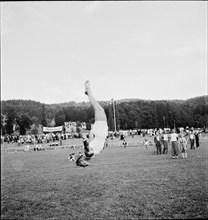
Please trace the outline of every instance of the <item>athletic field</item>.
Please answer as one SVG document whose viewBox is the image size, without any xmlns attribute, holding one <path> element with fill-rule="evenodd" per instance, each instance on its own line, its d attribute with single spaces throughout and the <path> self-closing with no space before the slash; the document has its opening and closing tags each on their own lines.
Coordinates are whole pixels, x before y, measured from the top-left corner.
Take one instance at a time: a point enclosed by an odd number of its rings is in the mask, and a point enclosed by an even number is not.
<svg viewBox="0 0 208 220">
<path fill-rule="evenodd" d="M 207 138 L 201 137 L 199 150 L 190 150 L 190 146 L 188 146 L 188 159 L 178 159 L 172 159 L 170 152 L 166 155 L 154 155 L 152 145 L 147 151 L 141 143 L 142 138 L 134 136 L 135 138 L 127 137 L 127 142 L 132 143 L 126 148 L 115 146 L 109 147 L 105 149 L 97 156 L 90 161 L 90 166 L 85 168 L 76 167 L 74 163 L 67 160 L 69 153 L 75 152 L 71 149 L 37 151 L 10 153 L 1 153 L 1 219 L 53 219 L 157 219 L 167 219 L 208 218 L 208 191 L 207 184 L 208 180 L 207 167 L 208 162 L 207 151 Z M 113 142 L 116 144 L 122 142 L 118 140 L 110 140 L 109 145 Z M 77 153 L 83 149 L 79 146 L 75 151 Z"/>
</svg>

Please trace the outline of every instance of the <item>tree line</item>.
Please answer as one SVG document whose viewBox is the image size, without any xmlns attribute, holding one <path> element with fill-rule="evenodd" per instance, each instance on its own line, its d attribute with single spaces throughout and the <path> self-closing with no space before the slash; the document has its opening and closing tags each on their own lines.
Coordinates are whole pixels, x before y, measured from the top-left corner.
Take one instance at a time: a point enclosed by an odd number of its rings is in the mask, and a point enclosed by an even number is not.
<svg viewBox="0 0 208 220">
<path fill-rule="evenodd" d="M 207 128 L 208 114 L 208 95 L 185 100 L 161 100 L 157 101 L 145 100 L 119 100 L 114 102 L 114 107 L 112 102 L 100 102 L 106 113 L 108 121 L 109 130 L 114 131 L 116 126 L 116 130 L 159 128 L 187 127 L 194 127 Z M 1 134 L 13 134 L 15 125 L 15 130 L 18 130 L 21 135 L 25 134 L 27 130 L 31 130 L 32 133 L 37 133 L 39 125 L 51 127 L 64 125 L 64 122 L 72 121 L 77 122 L 86 122 L 87 129 L 90 129 L 90 125 L 94 122 L 94 112 L 90 104 L 85 102 L 79 103 L 73 102 L 57 104 L 45 104 L 30 100 L 9 100 L 5 101 L 1 101 Z"/>
</svg>

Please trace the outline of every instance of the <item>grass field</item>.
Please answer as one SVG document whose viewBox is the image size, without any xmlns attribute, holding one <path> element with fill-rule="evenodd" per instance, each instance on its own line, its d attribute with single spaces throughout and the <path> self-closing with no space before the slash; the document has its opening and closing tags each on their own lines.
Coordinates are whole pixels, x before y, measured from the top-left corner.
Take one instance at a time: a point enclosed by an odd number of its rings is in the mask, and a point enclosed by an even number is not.
<svg viewBox="0 0 208 220">
<path fill-rule="evenodd" d="M 27 153 L 2 153 L 1 158 L 1 219 L 95 219 L 187 219 L 208 218 L 207 158 L 207 139 L 201 138 L 200 148 L 197 153 L 195 150 L 188 150 L 188 159 L 172 159 L 170 153 L 166 155 L 153 155 L 153 146 L 147 151 L 141 143 L 141 138 L 128 138 L 128 142 L 137 142 L 141 144 L 130 146 L 125 149 L 120 147 L 111 147 L 107 148 L 100 154 L 90 161 L 90 166 L 85 168 L 76 167 L 74 163 L 67 160 L 68 156 L 74 150 L 52 150 L 35 152 L 31 151 Z M 78 152 L 82 149 L 79 148 L 74 151 Z"/>
</svg>

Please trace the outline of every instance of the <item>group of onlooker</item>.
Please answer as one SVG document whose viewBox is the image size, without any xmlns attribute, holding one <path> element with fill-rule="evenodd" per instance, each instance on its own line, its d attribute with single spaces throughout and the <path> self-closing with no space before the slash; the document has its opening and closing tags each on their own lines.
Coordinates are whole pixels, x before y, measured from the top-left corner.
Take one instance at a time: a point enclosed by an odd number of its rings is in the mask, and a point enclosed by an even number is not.
<svg viewBox="0 0 208 220">
<path fill-rule="evenodd" d="M 16 143 L 20 146 L 22 144 L 26 144 L 45 143 L 43 142 L 49 143 L 51 141 L 59 140 L 60 138 L 60 134 L 55 134 L 49 133 L 51 134 L 32 135 L 34 134 L 28 135 L 9 135 L 1 136 L 1 142 L 4 143 L 2 142 L 12 143 Z"/>
<path fill-rule="evenodd" d="M 165 130 L 162 132 L 157 131 L 154 137 L 155 149 L 155 153 L 158 154 L 167 154 L 169 149 L 169 142 L 171 147 L 171 152 L 174 159 L 178 159 L 179 153 L 180 150 L 182 154 L 182 158 L 187 158 L 187 155 L 188 143 L 190 143 L 190 149 L 199 149 L 199 139 L 200 131 L 196 130 L 194 131 L 193 129 L 181 131 L 182 132 L 177 133 L 175 129 L 173 129 L 170 131 Z"/>
<path fill-rule="evenodd" d="M 58 141 L 60 141 L 60 145 L 61 144 L 63 139 L 64 140 L 71 138 L 71 135 L 69 138 L 69 135 L 61 133 L 48 133 L 44 134 L 40 134 L 34 135 L 35 134 L 27 135 L 9 135 L 1 136 L 1 143 L 6 142 L 9 144 L 10 143 L 17 143 L 19 147 L 22 144 L 34 144 L 38 143 L 39 144 L 44 143 L 48 143 Z"/>
<path fill-rule="evenodd" d="M 127 144 L 128 145 L 125 139 L 126 136 L 130 136 L 134 137 L 134 135 L 139 135 L 145 137 L 144 144 L 147 149 L 149 144 L 152 143 L 147 136 L 151 137 L 154 136 L 155 149 L 154 150 L 155 154 L 168 154 L 168 152 L 171 152 L 173 157 L 177 159 L 179 155 L 180 150 L 182 154 L 182 158 L 187 158 L 188 143 L 190 143 L 190 149 L 199 149 L 199 135 L 202 133 L 198 130 L 194 130 L 193 128 L 189 129 L 186 129 L 160 129 L 132 130 L 117 132 L 117 136 L 113 132 L 109 132 L 108 139 L 114 134 L 118 138 L 123 141 L 122 145 L 126 148 Z M 47 134 L 29 135 L 21 135 L 17 136 L 13 135 L 9 135 L 1 136 L 1 143 L 5 142 L 10 143 L 17 143 L 19 147 L 22 144 L 32 144 L 36 145 L 37 144 L 48 143 L 58 141 L 60 145 L 62 145 L 62 141 L 71 138 L 67 134 L 59 133 L 45 133 Z"/>
</svg>

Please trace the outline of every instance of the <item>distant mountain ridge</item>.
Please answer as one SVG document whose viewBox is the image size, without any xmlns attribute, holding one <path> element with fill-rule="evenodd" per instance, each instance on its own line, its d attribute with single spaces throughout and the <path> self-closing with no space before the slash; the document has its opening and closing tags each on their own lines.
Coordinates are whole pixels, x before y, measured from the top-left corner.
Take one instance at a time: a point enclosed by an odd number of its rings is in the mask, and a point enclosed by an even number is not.
<svg viewBox="0 0 208 220">
<path fill-rule="evenodd" d="M 1 106 L 5 104 L 5 103 L 10 104 L 17 106 L 19 105 L 24 106 L 28 106 L 33 105 L 38 106 L 43 105 L 54 108 L 59 107 L 65 107 L 72 106 L 76 107 L 85 106 L 89 107 L 89 102 L 78 102 L 72 101 L 60 103 L 48 104 L 43 103 L 36 101 L 30 100 L 16 99 L 13 99 L 9 100 L 2 100 L 1 102 Z M 203 95 L 205 96 L 200 96 L 191 98 L 184 100 L 177 99 L 169 100 L 164 100 L 166 99 L 160 100 L 148 100 L 136 98 L 128 98 L 116 100 L 113 100 L 117 103 L 128 102 L 135 102 L 139 101 L 148 102 L 160 102 L 162 101 L 169 102 L 184 103 L 189 104 L 194 106 L 200 103 L 207 104 L 208 104 L 208 95 Z M 110 103 L 112 101 L 108 100 L 110 101 L 99 101 L 100 103 L 105 105 Z"/>
<path fill-rule="evenodd" d="M 111 131 L 115 129 L 113 118 L 116 117 L 117 125 L 117 129 L 151 128 L 160 128 L 165 126 L 172 127 L 176 125 L 179 126 L 202 127 L 207 127 L 208 115 L 208 95 L 204 96 L 201 96 L 184 100 L 145 100 L 132 98 L 128 99 L 114 100 L 115 104 L 115 108 L 112 107 L 111 100 L 107 101 L 98 101 L 104 108 L 108 121 L 108 126 Z M 81 102 L 77 103 L 73 101 L 69 102 L 53 104 L 47 104 L 30 100 L 22 100 L 13 100 L 1 101 L 1 127 L 4 128 L 5 120 L 9 120 L 11 124 L 7 123 L 7 127 L 5 128 L 8 133 L 11 132 L 13 123 L 16 123 L 19 119 L 19 123 L 25 119 L 25 122 L 30 121 L 37 124 L 38 123 L 44 126 L 62 126 L 66 121 L 87 122 L 88 129 L 94 121 L 94 112 L 89 102 Z"/>
</svg>

